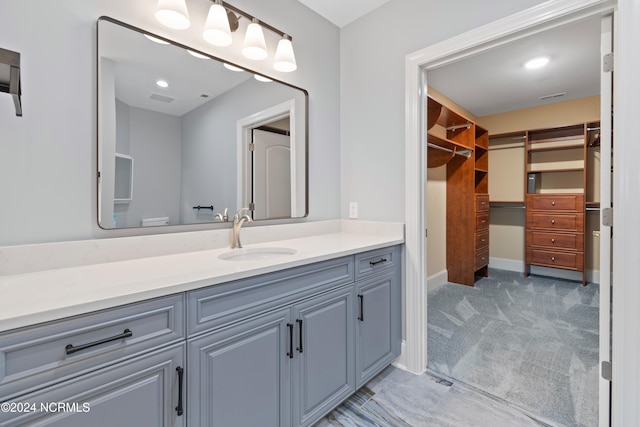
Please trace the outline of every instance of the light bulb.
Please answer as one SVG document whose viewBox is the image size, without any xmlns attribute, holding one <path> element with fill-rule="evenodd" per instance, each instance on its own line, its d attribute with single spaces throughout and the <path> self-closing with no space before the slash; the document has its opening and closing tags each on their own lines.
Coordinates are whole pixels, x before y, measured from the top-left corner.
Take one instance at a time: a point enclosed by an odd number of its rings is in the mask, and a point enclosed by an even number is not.
<svg viewBox="0 0 640 427">
<path fill-rule="evenodd" d="M 253 60 L 261 60 L 267 57 L 266 45 L 264 35 L 261 27 L 256 18 L 247 28 L 242 50 L 242 54 L 246 57 Z"/>
<path fill-rule="evenodd" d="M 275 70 L 283 72 L 291 72 L 296 70 L 297 66 L 293 49 L 291 40 L 285 35 L 279 42 L 277 48 L 276 52 L 273 66 Z"/>
<path fill-rule="evenodd" d="M 190 24 L 189 16 L 185 1 L 186 0 L 158 0 L 157 8 L 155 14 L 156 19 L 162 24 L 170 28 L 180 30 L 188 28 Z"/>
<path fill-rule="evenodd" d="M 229 46 L 232 42 L 232 38 L 226 9 L 221 4 L 215 3 L 210 7 L 203 33 L 203 37 L 207 42 L 216 46 Z"/>
</svg>

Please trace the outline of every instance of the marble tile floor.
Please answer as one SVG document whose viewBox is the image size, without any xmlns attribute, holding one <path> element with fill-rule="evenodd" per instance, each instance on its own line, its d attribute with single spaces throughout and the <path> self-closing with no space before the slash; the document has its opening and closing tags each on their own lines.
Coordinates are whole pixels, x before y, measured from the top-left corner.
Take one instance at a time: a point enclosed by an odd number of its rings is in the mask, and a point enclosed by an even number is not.
<svg viewBox="0 0 640 427">
<path fill-rule="evenodd" d="M 317 423 L 314 427 L 416 427 L 428 426 L 449 427 L 539 427 L 548 425 L 531 417 L 507 403 L 462 383 L 442 379 L 430 373 L 416 375 L 391 366 L 382 372 L 326 417 Z"/>
</svg>

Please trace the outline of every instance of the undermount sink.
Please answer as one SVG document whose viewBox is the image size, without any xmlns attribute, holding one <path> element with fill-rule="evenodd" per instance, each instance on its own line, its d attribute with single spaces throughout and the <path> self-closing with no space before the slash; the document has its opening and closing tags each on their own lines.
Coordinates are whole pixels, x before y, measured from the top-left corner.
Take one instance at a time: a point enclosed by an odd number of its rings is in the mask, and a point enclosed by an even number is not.
<svg viewBox="0 0 640 427">
<path fill-rule="evenodd" d="M 257 247 L 255 248 L 248 248 L 236 249 L 223 253 L 218 256 L 219 259 L 229 261 L 256 261 L 280 258 L 290 256 L 296 253 L 296 249 L 281 247 Z"/>
</svg>

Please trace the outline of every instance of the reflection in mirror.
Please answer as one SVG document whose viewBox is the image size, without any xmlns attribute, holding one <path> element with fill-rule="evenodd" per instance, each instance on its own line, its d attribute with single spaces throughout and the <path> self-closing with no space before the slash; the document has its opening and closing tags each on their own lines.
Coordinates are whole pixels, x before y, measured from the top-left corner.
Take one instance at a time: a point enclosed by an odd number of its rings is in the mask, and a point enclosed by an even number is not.
<svg viewBox="0 0 640 427">
<path fill-rule="evenodd" d="M 158 37 L 153 41 L 140 30 L 103 16 L 98 22 L 98 222 L 105 229 L 220 222 L 215 215 L 228 209 L 229 217 L 240 207 L 251 206 L 254 220 L 293 218 L 307 216 L 307 113 L 308 103 L 306 91 L 278 81 L 260 82 L 250 70 L 232 66 L 183 46 Z"/>
</svg>

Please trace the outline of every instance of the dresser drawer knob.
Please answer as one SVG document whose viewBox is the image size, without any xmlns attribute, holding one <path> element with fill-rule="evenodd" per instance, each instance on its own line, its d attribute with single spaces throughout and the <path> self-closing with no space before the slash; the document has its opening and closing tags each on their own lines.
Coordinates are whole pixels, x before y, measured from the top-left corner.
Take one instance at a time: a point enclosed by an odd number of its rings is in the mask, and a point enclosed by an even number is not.
<svg viewBox="0 0 640 427">
<path fill-rule="evenodd" d="M 553 206 L 555 206 L 555 201 L 552 201 L 551 204 Z"/>
<path fill-rule="evenodd" d="M 552 262 L 555 262 L 555 257 L 552 256 L 551 259 Z"/>
<path fill-rule="evenodd" d="M 553 243 L 555 243 L 555 238 L 552 238 L 551 241 Z"/>
<path fill-rule="evenodd" d="M 551 224 L 555 224 L 555 219 L 552 219 L 551 222 Z"/>
</svg>

